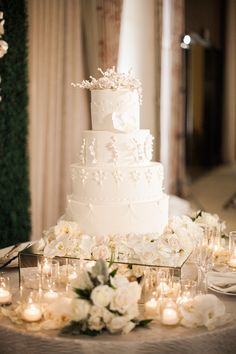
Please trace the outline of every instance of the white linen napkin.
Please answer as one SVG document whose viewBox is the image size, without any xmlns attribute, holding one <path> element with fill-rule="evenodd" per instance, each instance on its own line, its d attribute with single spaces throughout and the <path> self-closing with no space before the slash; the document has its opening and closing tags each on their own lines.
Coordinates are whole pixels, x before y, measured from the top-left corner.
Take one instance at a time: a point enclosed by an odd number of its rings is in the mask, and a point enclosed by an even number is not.
<svg viewBox="0 0 236 354">
<path fill-rule="evenodd" d="M 223 293 L 235 293 L 236 295 L 236 272 L 209 272 L 208 275 L 208 283 L 210 287 L 219 291 Z"/>
<path fill-rule="evenodd" d="M 19 244 L 19 246 L 14 249 L 14 250 L 10 255 L 9 260 L 14 258 L 14 259 L 10 264 L 9 262 L 8 267 L 17 267 L 18 265 L 18 258 L 15 258 L 15 256 L 17 256 L 19 252 L 35 243 L 36 242 L 28 241 L 26 242 L 22 242 L 24 243 Z M 8 247 L 1 249 L 0 250 L 0 259 L 6 255 L 13 247 L 14 246 L 8 246 Z"/>
</svg>

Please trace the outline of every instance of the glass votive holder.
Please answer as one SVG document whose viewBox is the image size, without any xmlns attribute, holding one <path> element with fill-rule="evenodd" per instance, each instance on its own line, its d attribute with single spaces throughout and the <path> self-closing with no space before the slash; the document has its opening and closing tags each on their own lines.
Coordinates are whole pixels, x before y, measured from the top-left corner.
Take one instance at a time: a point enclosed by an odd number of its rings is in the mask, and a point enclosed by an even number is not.
<svg viewBox="0 0 236 354">
<path fill-rule="evenodd" d="M 155 294 L 153 294 L 153 296 L 146 301 L 144 305 L 144 309 L 145 315 L 146 316 L 150 318 L 152 318 L 156 317 L 157 313 L 157 308 L 158 302 L 155 296 Z"/>
<path fill-rule="evenodd" d="M 79 271 L 81 266 L 80 261 L 79 259 L 68 259 L 67 270 L 67 279 L 69 283 L 75 279 L 77 278 L 78 272 Z"/>
<path fill-rule="evenodd" d="M 180 320 L 180 317 L 177 303 L 172 299 L 170 298 L 165 298 L 167 299 L 163 300 L 161 307 L 160 320 L 162 324 L 169 326 L 173 326 L 178 324 Z"/>
<path fill-rule="evenodd" d="M 162 269 L 158 271 L 157 276 L 157 284 L 156 288 L 157 296 L 159 297 L 168 296 L 171 294 L 172 290 L 172 285 L 173 277 L 172 273 L 170 269 Z"/>
<path fill-rule="evenodd" d="M 193 280 L 189 280 L 188 279 L 184 280 L 181 280 L 181 292 L 179 297 L 177 301 L 180 305 L 185 303 L 193 299 L 197 294 L 197 282 Z"/>
<path fill-rule="evenodd" d="M 56 300 L 57 298 L 58 300 L 59 294 L 56 287 L 52 286 L 48 286 L 48 289 L 43 292 L 43 300 L 47 302 L 52 302 Z"/>
<path fill-rule="evenodd" d="M 10 281 L 9 277 L 3 274 L 1 274 L 0 277 L 0 306 L 3 306 L 10 305 L 12 301 L 12 295 L 10 287 Z"/>
<path fill-rule="evenodd" d="M 232 231 L 230 232 L 229 233 L 229 256 L 228 265 L 233 268 L 236 268 L 236 231 Z"/>
<path fill-rule="evenodd" d="M 44 289 L 46 287 L 48 278 L 52 278 L 54 282 L 58 282 L 60 277 L 60 265 L 59 261 L 53 258 L 43 257 L 45 256 L 40 256 L 38 259 L 38 273 L 39 273 L 41 277 L 42 287 Z"/>
<path fill-rule="evenodd" d="M 38 291 L 33 291 L 29 293 L 29 294 L 26 298 L 22 308 L 21 316 L 24 321 L 29 322 L 35 322 L 39 321 L 42 317 L 43 313 L 42 314 L 41 303 L 41 297 Z"/>
</svg>

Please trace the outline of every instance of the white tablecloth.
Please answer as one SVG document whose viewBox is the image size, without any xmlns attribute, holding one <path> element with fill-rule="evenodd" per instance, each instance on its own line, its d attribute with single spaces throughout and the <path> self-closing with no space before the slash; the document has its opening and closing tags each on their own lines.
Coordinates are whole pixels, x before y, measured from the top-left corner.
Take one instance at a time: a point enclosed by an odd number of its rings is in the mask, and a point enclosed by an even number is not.
<svg viewBox="0 0 236 354">
<path fill-rule="evenodd" d="M 174 327 L 165 327 L 156 323 L 151 324 L 149 328 L 137 329 L 127 335 L 119 335 L 103 334 L 99 336 L 91 338 L 86 336 L 72 337 L 60 337 L 57 331 L 33 332 L 28 332 L 19 326 L 13 324 L 6 317 L 1 317 L 0 326 L 0 353 L 3 354 L 55 354 L 67 353 L 100 354 L 140 354 L 174 354 L 236 354 L 236 320 L 223 327 L 210 331 L 204 328 L 192 329 L 188 329 L 180 326 Z M 218 296 L 224 301 L 227 311 L 236 316 L 236 297 L 232 296 L 223 296 Z M 18 271 L 12 269 L 8 271 L 12 281 L 17 287 L 18 281 Z"/>
</svg>

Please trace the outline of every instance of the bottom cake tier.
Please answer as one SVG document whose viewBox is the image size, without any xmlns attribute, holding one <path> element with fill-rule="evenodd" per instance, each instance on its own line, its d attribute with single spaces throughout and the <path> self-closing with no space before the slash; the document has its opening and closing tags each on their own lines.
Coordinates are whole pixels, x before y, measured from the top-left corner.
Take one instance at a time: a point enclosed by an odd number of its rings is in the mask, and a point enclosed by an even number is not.
<svg viewBox="0 0 236 354">
<path fill-rule="evenodd" d="M 63 218 L 66 220 L 78 222 L 82 232 L 92 236 L 126 234 L 134 233 L 137 234 L 160 234 L 168 222 L 168 213 L 169 197 L 163 193 L 162 199 L 142 202 L 117 203 L 95 204 L 88 204 L 76 201 L 69 196 L 67 206 L 66 212 Z"/>
</svg>

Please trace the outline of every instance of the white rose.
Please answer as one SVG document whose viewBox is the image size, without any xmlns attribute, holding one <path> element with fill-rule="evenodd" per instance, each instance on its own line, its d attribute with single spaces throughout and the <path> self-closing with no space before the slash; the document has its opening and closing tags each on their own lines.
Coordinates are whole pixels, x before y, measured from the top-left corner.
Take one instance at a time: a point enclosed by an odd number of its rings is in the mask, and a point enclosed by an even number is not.
<svg viewBox="0 0 236 354">
<path fill-rule="evenodd" d="M 142 243 L 136 244 L 134 248 L 134 252 L 138 255 L 142 262 L 148 262 L 149 264 L 154 261 L 158 258 L 157 251 L 157 246 L 155 242 L 151 243 Z"/>
<path fill-rule="evenodd" d="M 95 306 L 91 306 L 90 310 L 90 314 L 88 322 L 89 328 L 92 330 L 100 331 L 105 325 L 102 319 L 103 313 L 103 309 L 100 307 Z"/>
<path fill-rule="evenodd" d="M 138 305 L 139 304 L 135 303 L 131 305 L 130 305 L 127 310 L 126 315 L 126 317 L 130 320 L 137 318 L 139 314 L 139 310 Z"/>
<path fill-rule="evenodd" d="M 72 300 L 71 306 L 72 312 L 71 318 L 72 316 L 72 320 L 76 321 L 80 321 L 86 319 L 87 319 L 90 309 L 91 306 L 89 302 L 86 300 L 75 298 Z"/>
<path fill-rule="evenodd" d="M 123 286 L 124 287 L 129 284 L 129 282 L 127 278 L 126 277 L 122 275 L 117 274 L 113 277 L 110 277 L 110 280 L 111 284 L 114 288 L 118 288 Z"/>
<path fill-rule="evenodd" d="M 115 316 L 115 314 L 111 312 L 106 308 L 102 308 L 102 314 L 103 320 L 105 324 L 109 323 Z"/>
<path fill-rule="evenodd" d="M 94 247 L 92 251 L 92 252 L 94 259 L 98 260 L 99 259 L 103 259 L 105 260 L 110 258 L 111 256 L 111 252 L 109 248 L 107 247 L 109 246 L 104 245 L 101 245 Z"/>
<path fill-rule="evenodd" d="M 120 287 L 116 289 L 110 305 L 111 310 L 117 311 L 122 314 L 126 313 L 131 305 L 136 304 L 139 299 L 141 295 L 141 286 L 136 282 L 132 282 L 124 286 Z"/>
<path fill-rule="evenodd" d="M 144 274 L 144 267 L 135 265 L 133 265 L 132 268 L 132 272 L 135 277 L 138 278 L 142 277 Z"/>
<path fill-rule="evenodd" d="M 99 307 L 105 307 L 109 305 L 114 295 L 114 290 L 110 287 L 106 285 L 100 285 L 93 289 L 93 290 L 91 294 L 91 298 L 94 304 L 95 305 Z"/>
<path fill-rule="evenodd" d="M 130 321 L 123 327 L 122 332 L 122 334 L 127 334 L 132 331 L 135 327 L 136 326 L 134 322 Z"/>
<path fill-rule="evenodd" d="M 124 316 L 117 316 L 113 318 L 107 325 L 108 330 L 112 333 L 115 333 L 120 332 L 126 327 L 129 322 L 129 320 Z"/>
</svg>

